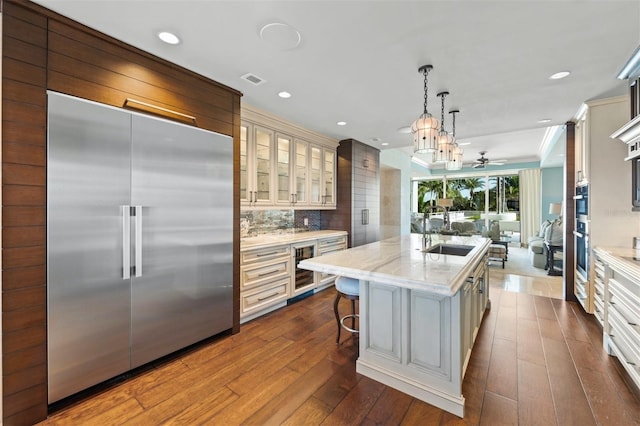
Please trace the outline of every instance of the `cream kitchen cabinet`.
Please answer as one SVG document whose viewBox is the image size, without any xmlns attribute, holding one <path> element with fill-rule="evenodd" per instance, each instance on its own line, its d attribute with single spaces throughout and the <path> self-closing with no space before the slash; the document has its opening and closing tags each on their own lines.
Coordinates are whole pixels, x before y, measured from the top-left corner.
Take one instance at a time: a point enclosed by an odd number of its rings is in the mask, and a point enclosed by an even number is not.
<svg viewBox="0 0 640 426">
<path fill-rule="evenodd" d="M 603 346 L 610 355 L 616 356 L 635 384 L 640 387 L 640 261 L 635 260 L 637 252 L 631 249 L 597 247 L 594 251 L 596 262 L 597 271 L 602 269 L 602 288 L 604 292 L 602 300 L 604 310 L 601 319 L 597 314 L 596 317 L 603 326 Z M 601 273 L 597 272 L 599 278 Z"/>
<path fill-rule="evenodd" d="M 280 235 L 271 235 L 249 238 L 242 243 L 240 260 L 240 311 L 241 323 L 245 322 L 287 305 L 288 301 L 308 292 L 318 292 L 333 285 L 335 276 L 297 268 L 297 263 L 307 258 L 347 249 L 347 234 L 343 231 L 331 231 L 327 230 Z"/>
<path fill-rule="evenodd" d="M 579 183 L 588 187 L 588 208 L 586 238 L 580 238 L 588 243 L 586 249 L 587 257 L 586 274 L 582 274 L 574 263 L 575 277 L 573 284 L 575 296 L 586 312 L 593 313 L 595 309 L 596 276 L 594 258 L 591 254 L 591 248 L 597 246 L 627 246 L 631 244 L 631 236 L 638 235 L 640 228 L 637 215 L 630 211 L 628 198 L 622 195 L 631 193 L 631 168 L 624 160 L 626 153 L 626 146 L 610 138 L 611 134 L 627 122 L 629 114 L 628 96 L 620 96 L 609 98 L 591 100 L 585 103 L 576 125 L 576 149 L 575 168 L 581 176 L 576 176 L 576 180 L 581 179 Z M 579 242 L 579 237 L 574 235 L 575 259 L 578 259 L 578 248 L 585 246 Z M 575 229 L 579 230 L 577 219 L 571 219 L 576 221 Z"/>
<path fill-rule="evenodd" d="M 240 279 L 241 287 L 240 315 L 243 320 L 247 320 L 269 311 L 285 305 L 290 293 L 292 265 L 291 249 L 289 244 L 284 244 L 243 252 L 241 254 Z"/>
<path fill-rule="evenodd" d="M 347 249 L 347 235 L 340 235 L 338 236 L 318 239 L 317 246 L 318 256 L 345 250 Z M 320 290 L 333 285 L 336 277 L 334 275 L 322 272 L 317 272 L 318 277 L 316 279 L 317 285 L 317 289 Z"/>
<path fill-rule="evenodd" d="M 594 251 L 594 267 L 593 306 L 593 313 L 601 326 L 604 326 L 606 320 L 605 315 L 605 284 L 608 279 L 608 277 L 605 264 L 600 257 Z"/>
<path fill-rule="evenodd" d="M 313 208 L 335 208 L 336 204 L 335 193 L 336 157 L 336 149 L 329 148 L 312 145 L 310 147 L 310 203 Z"/>
<path fill-rule="evenodd" d="M 307 130 L 247 106 L 243 106 L 240 145 L 241 152 L 240 159 L 240 195 L 242 207 L 250 209 L 284 208 L 305 209 L 335 209 L 335 186 L 337 141 L 320 134 Z"/>
<path fill-rule="evenodd" d="M 274 132 L 269 129 L 248 123 L 241 123 L 240 152 L 240 199 L 242 204 L 251 207 L 274 205 L 275 199 L 272 180 L 274 165 Z"/>
</svg>

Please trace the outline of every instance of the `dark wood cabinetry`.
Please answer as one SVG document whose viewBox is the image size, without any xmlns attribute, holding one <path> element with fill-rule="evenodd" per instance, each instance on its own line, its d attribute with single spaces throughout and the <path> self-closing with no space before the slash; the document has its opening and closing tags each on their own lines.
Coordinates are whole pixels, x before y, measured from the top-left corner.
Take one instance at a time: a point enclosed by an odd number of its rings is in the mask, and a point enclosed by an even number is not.
<svg viewBox="0 0 640 426">
<path fill-rule="evenodd" d="M 344 230 L 348 232 L 348 247 L 354 247 L 373 242 L 378 241 L 380 225 L 380 181 L 379 150 L 353 139 L 347 139 L 341 141 L 337 150 L 338 155 L 337 170 L 337 206 L 335 211 L 323 211 L 321 215 L 322 229 Z"/>
</svg>

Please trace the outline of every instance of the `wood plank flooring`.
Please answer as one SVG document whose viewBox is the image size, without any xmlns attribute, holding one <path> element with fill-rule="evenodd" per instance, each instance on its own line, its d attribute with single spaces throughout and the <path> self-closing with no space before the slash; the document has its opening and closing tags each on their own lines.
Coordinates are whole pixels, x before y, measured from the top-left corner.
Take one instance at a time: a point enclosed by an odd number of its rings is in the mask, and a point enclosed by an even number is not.
<svg viewBox="0 0 640 426">
<path fill-rule="evenodd" d="M 339 346 L 335 344 L 336 325 L 332 310 L 333 290 L 327 290 L 242 326 L 239 334 L 220 338 L 158 363 L 126 380 L 52 413 L 41 425 L 107 425 L 112 424 L 151 425 L 167 424 L 254 425 L 560 425 L 640 425 L 640 402 L 634 390 L 626 382 L 620 364 L 602 350 L 600 326 L 576 304 L 539 296 L 502 290 L 500 280 L 492 274 L 491 293 L 492 307 L 486 314 L 475 344 L 463 385 L 467 413 L 462 419 L 356 373 L 355 369 L 356 351 L 351 337 L 345 336 Z"/>
</svg>

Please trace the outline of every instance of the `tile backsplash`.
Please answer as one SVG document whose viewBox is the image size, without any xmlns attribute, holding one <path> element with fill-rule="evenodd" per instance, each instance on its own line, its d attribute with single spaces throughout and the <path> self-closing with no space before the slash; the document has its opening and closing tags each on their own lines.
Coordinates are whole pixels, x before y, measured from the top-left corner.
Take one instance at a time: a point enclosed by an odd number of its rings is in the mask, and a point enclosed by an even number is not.
<svg viewBox="0 0 640 426">
<path fill-rule="evenodd" d="M 320 211 L 310 210 L 244 210 L 240 212 L 240 237 L 243 238 L 267 234 L 279 234 L 320 230 Z"/>
</svg>

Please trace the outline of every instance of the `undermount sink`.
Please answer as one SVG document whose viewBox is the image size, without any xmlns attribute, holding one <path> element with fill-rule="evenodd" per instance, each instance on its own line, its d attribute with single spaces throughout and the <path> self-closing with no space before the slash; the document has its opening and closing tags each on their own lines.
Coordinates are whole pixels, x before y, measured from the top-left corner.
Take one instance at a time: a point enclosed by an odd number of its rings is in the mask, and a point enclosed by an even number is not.
<svg viewBox="0 0 640 426">
<path fill-rule="evenodd" d="M 451 255 L 460 256 L 466 256 L 470 251 L 474 249 L 474 246 L 463 245 L 447 244 L 437 244 L 422 251 L 428 253 Z"/>
</svg>

